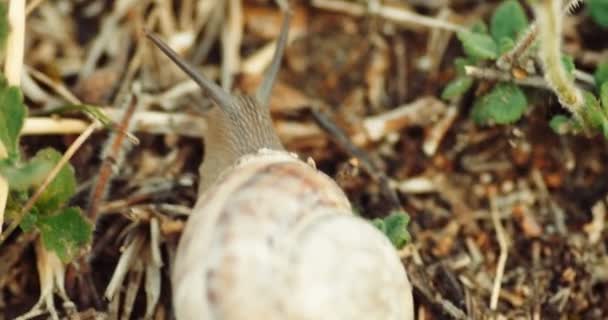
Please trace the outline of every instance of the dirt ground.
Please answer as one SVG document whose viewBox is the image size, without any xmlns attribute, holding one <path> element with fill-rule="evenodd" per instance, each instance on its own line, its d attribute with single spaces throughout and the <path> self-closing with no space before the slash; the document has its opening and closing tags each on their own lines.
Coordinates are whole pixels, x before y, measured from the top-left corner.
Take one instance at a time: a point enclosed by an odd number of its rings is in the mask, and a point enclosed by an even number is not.
<svg viewBox="0 0 608 320">
<path fill-rule="evenodd" d="M 608 196 L 608 146 L 604 137 L 557 135 L 548 124 L 553 115 L 565 112 L 551 91 L 525 88 L 530 103 L 523 118 L 512 125 L 481 126 L 474 123 L 469 115 L 474 98 L 489 90 L 495 82 L 478 78 L 476 87 L 455 103 L 439 99 L 443 89 L 455 76 L 454 59 L 464 54 L 453 30 L 372 14 L 369 8 L 389 6 L 401 13 L 411 13 L 461 26 L 489 17 L 499 2 L 466 0 L 390 1 L 291 1 L 293 13 L 289 43 L 270 103 L 275 127 L 286 148 L 315 160 L 318 168 L 335 178 L 348 195 L 356 211 L 367 218 L 385 217 L 399 205 L 409 214 L 412 242 L 399 252 L 413 285 L 417 319 L 608 319 L 608 261 L 605 225 Z M 48 145 L 65 152 L 91 120 L 79 113 L 53 113 L 52 109 L 69 103 L 101 106 L 123 131 L 97 130 L 80 148 L 70 161 L 76 170 L 78 193 L 70 202 L 97 212 L 97 226 L 88 256 L 89 270 L 76 263 L 66 267 L 65 290 L 75 306 L 66 306 L 60 294 L 53 297 L 59 316 L 71 319 L 131 318 L 170 319 L 171 303 L 168 273 L 179 236 L 197 195 L 198 168 L 204 156 L 205 111 L 212 105 L 187 78 L 141 35 L 144 28 L 154 31 L 211 77 L 241 93 L 254 93 L 270 60 L 266 46 L 278 37 L 282 16 L 273 0 L 227 0 L 224 10 L 213 1 L 100 1 L 47 0 L 35 5 L 26 22 L 25 76 L 22 87 L 30 117 L 73 119 L 73 124 L 24 133 L 20 145 L 27 156 Z M 31 309 L 41 294 L 34 235 L 17 232 L 0 248 L 0 319 L 13 319 Z M 599 63 L 608 59 L 606 31 L 592 21 L 585 5 L 564 19 L 564 51 L 573 57 L 576 68 L 591 75 Z M 128 130 L 139 142 L 124 136 Z"/>
</svg>

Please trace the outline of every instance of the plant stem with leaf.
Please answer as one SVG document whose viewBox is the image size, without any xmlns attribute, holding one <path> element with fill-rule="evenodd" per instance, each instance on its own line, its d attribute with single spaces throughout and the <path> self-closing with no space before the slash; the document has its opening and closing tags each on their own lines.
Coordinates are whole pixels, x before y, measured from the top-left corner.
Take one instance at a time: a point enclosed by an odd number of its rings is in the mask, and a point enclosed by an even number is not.
<svg viewBox="0 0 608 320">
<path fill-rule="evenodd" d="M 5 66 L 5 75 L 9 86 L 20 86 L 21 74 L 23 63 L 25 35 L 25 0 L 11 0 L 9 4 L 8 17 L 10 32 L 8 36 L 7 43 Z M 4 219 L 4 214 L 8 197 L 9 189 L 9 185 L 7 179 L 0 176 L 0 233 Z M 0 143 L 0 159 L 6 158 L 8 154 L 5 144 Z"/>
<path fill-rule="evenodd" d="M 580 89 L 576 87 L 573 79 L 568 76 L 562 62 L 562 54 L 561 50 L 562 38 L 562 15 L 561 1 L 551 0 L 541 0 L 539 1 L 531 1 L 532 6 L 536 14 L 538 27 L 540 44 L 540 49 L 539 56 L 544 68 L 545 78 L 557 96 L 561 104 L 573 114 L 577 120 L 583 120 L 581 116 L 585 103 L 583 95 Z"/>
</svg>

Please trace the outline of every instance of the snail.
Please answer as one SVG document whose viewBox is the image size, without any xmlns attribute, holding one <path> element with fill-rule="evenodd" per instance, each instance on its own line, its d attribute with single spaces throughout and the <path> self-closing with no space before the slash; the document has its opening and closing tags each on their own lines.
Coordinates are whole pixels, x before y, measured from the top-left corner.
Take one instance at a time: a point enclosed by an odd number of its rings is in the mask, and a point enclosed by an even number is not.
<svg viewBox="0 0 608 320">
<path fill-rule="evenodd" d="M 201 166 L 201 192 L 179 242 L 172 275 L 174 309 L 177 319 L 256 320 L 317 320 L 328 319 L 403 320 L 414 319 L 412 289 L 404 269 L 390 241 L 370 223 L 352 214 L 350 202 L 337 184 L 328 176 L 284 149 L 272 125 L 268 102 L 286 44 L 290 16 L 286 13 L 272 61 L 255 97 L 230 94 L 198 72 L 152 33 L 145 33 L 165 54 L 193 79 L 216 105 L 208 111 L 208 131 L 205 137 L 205 157 Z"/>
</svg>

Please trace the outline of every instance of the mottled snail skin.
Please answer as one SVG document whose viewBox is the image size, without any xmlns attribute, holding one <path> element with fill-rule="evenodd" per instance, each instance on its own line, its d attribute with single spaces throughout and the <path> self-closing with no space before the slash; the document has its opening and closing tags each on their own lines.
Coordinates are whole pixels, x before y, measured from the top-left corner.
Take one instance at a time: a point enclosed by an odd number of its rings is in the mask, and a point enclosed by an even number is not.
<svg viewBox="0 0 608 320">
<path fill-rule="evenodd" d="M 260 108 L 253 97 L 243 96 L 235 96 L 233 106 L 228 113 L 219 108 L 211 108 L 208 115 L 208 129 L 205 138 L 205 150 L 206 156 L 199 170 L 201 178 L 199 185 L 199 194 L 208 189 L 222 171 L 226 170 L 227 165 L 233 165 L 241 156 L 254 153 L 263 148 L 275 150 L 284 150 L 273 128 L 268 108 Z"/>
<path fill-rule="evenodd" d="M 343 192 L 331 178 L 285 151 L 273 129 L 267 102 L 285 44 L 289 19 L 284 24 L 271 67 L 256 97 L 232 96 L 198 73 L 155 36 L 148 33 L 150 39 L 196 81 L 217 106 L 210 111 L 208 133 L 205 137 L 206 154 L 201 169 L 201 193 L 183 232 L 178 248 L 172 275 L 173 299 L 176 318 L 180 320 L 200 319 L 221 320 L 413 320 L 412 289 L 400 260 L 388 239 L 369 223 L 353 215 L 350 204 Z"/>
</svg>

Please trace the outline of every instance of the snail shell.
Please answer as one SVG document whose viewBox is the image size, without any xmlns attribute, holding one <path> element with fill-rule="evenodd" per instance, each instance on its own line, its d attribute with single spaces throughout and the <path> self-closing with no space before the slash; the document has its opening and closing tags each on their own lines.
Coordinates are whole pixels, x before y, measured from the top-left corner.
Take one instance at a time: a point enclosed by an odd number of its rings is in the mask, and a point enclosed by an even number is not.
<svg viewBox="0 0 608 320">
<path fill-rule="evenodd" d="M 256 97 L 231 95 L 196 71 L 154 35 L 148 34 L 149 38 L 181 68 L 195 80 L 219 108 L 209 113 L 209 131 L 205 139 L 205 157 L 201 170 L 201 192 L 180 241 L 172 274 L 173 298 L 177 319 L 248 320 L 413 320 L 413 302 L 408 278 L 392 245 L 384 235 L 369 223 L 353 215 L 351 207 L 342 190 L 328 177 L 284 150 L 273 128 L 267 103 L 287 37 L 288 14 L 269 71 Z"/>
<path fill-rule="evenodd" d="M 391 243 L 369 223 L 352 215 L 350 204 L 341 189 L 327 176 L 286 152 L 261 150 L 257 153 L 241 158 L 236 165 L 220 176 L 219 182 L 201 196 L 180 240 L 173 277 L 175 310 L 178 319 L 269 319 L 303 320 L 308 319 L 383 319 L 411 319 L 413 307 L 410 283 Z"/>
</svg>

